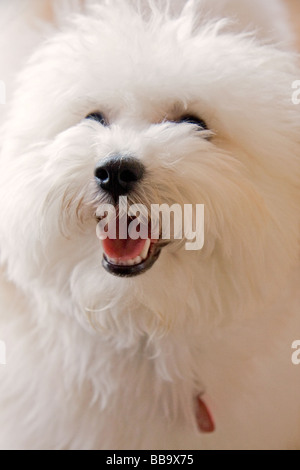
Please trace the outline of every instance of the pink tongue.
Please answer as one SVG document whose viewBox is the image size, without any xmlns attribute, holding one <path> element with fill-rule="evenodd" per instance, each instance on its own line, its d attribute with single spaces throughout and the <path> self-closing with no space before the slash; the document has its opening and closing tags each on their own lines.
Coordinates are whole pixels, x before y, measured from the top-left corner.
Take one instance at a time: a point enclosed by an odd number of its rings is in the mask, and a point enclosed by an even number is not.
<svg viewBox="0 0 300 470">
<path fill-rule="evenodd" d="M 134 240 L 130 239 L 122 240 L 119 239 L 115 240 L 107 239 L 103 241 L 103 248 L 106 255 L 110 258 L 119 260 L 126 261 L 137 258 L 142 252 L 146 242 L 147 241 L 142 239 Z"/>
</svg>

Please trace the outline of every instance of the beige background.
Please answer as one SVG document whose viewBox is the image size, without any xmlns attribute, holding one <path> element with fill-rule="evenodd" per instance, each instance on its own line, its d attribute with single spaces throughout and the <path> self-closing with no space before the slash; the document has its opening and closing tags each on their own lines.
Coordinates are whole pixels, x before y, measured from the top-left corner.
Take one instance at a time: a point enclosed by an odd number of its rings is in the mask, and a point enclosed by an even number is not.
<svg viewBox="0 0 300 470">
<path fill-rule="evenodd" d="M 297 33 L 298 41 L 296 42 L 300 52 L 300 0 L 285 0 L 289 7 L 291 12 L 291 19 L 295 29 Z"/>
</svg>

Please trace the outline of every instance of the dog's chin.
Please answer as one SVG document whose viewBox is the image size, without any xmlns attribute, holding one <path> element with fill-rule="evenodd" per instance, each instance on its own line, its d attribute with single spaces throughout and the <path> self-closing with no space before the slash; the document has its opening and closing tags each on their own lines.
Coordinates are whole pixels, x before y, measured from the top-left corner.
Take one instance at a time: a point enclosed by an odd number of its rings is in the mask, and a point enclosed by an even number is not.
<svg viewBox="0 0 300 470">
<path fill-rule="evenodd" d="M 136 264 L 133 265 L 134 261 L 129 261 L 125 264 L 120 264 L 117 262 L 112 260 L 105 254 L 103 254 L 103 260 L 102 262 L 103 266 L 107 272 L 115 276 L 122 277 L 134 277 L 143 274 L 152 268 L 158 259 L 161 253 L 161 248 L 156 243 L 152 243 L 150 247 L 149 252 L 146 259 L 142 260 Z"/>
</svg>

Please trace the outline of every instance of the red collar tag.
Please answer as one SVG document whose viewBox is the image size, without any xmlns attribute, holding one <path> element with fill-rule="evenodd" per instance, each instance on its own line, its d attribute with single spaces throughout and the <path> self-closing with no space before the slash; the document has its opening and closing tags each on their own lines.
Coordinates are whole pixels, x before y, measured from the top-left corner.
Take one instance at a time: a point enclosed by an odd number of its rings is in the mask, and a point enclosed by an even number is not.
<svg viewBox="0 0 300 470">
<path fill-rule="evenodd" d="M 202 433 L 211 433 L 215 431 L 215 424 L 212 415 L 207 406 L 201 397 L 200 395 L 197 399 L 196 404 L 196 417 L 198 428 Z"/>
</svg>

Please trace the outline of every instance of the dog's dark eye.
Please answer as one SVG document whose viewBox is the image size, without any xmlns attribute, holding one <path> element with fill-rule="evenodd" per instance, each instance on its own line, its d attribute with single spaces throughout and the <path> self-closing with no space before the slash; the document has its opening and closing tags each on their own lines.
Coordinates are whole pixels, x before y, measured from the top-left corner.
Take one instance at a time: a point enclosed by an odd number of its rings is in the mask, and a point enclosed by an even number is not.
<svg viewBox="0 0 300 470">
<path fill-rule="evenodd" d="M 183 123 L 187 123 L 191 124 L 196 125 L 201 129 L 199 130 L 208 130 L 208 127 L 205 121 L 192 115 L 187 115 L 180 118 L 181 119 L 177 122 Z"/>
<path fill-rule="evenodd" d="M 98 122 L 104 126 L 107 126 L 108 124 L 108 123 L 105 117 L 102 113 L 98 112 L 93 112 L 86 116 L 86 119 L 93 120 Z"/>
</svg>

